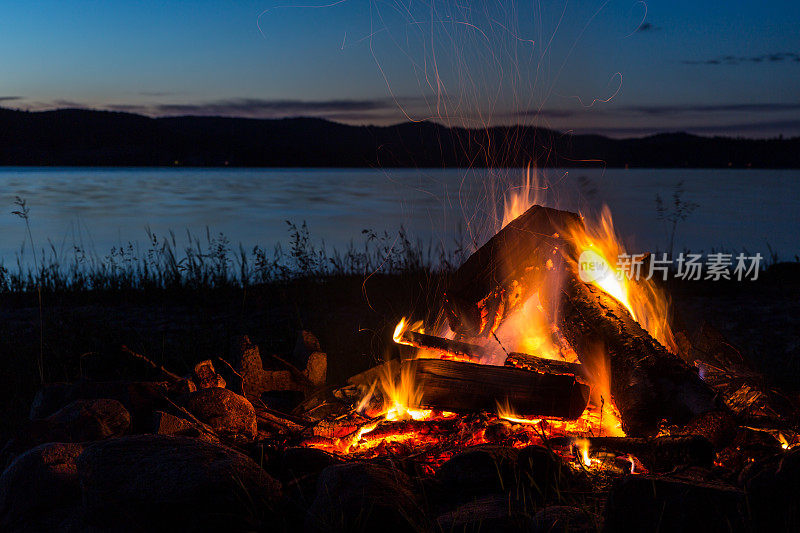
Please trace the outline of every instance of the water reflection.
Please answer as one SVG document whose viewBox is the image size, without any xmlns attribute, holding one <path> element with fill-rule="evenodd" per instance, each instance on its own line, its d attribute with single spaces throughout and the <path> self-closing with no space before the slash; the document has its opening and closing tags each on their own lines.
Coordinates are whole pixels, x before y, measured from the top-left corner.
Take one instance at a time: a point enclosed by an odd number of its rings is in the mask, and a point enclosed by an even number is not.
<svg viewBox="0 0 800 533">
<path fill-rule="evenodd" d="M 403 224 L 413 236 L 449 244 L 461 228 L 470 240 L 480 244 L 496 225 L 496 207 L 506 189 L 521 182 L 525 170 L 403 169 L 22 169 L 0 169 L 0 200 L 6 211 L 0 215 L 0 256 L 8 266 L 25 238 L 23 222 L 11 215 L 15 195 L 26 198 L 31 209 L 31 227 L 38 246 L 48 246 L 48 239 L 66 251 L 74 244 L 93 247 L 101 257 L 112 247 L 132 241 L 145 242 L 147 225 L 159 236 L 172 229 L 181 237 L 187 229 L 197 235 L 224 233 L 233 243 L 270 245 L 287 239 L 286 220 L 308 223 L 312 237 L 333 246 L 344 246 L 352 239 L 358 240 L 363 229 L 396 231 Z M 686 198 L 699 204 L 697 211 L 678 228 L 676 249 L 708 250 L 716 248 L 767 252 L 767 243 L 786 259 L 800 252 L 796 233 L 800 224 L 800 183 L 797 170 L 671 170 L 651 169 L 569 170 L 549 169 L 542 171 L 548 204 L 586 212 L 605 202 L 611 207 L 617 227 L 632 249 L 665 249 L 668 235 L 654 208 L 656 192 L 668 200 L 675 184 L 683 180 Z"/>
</svg>

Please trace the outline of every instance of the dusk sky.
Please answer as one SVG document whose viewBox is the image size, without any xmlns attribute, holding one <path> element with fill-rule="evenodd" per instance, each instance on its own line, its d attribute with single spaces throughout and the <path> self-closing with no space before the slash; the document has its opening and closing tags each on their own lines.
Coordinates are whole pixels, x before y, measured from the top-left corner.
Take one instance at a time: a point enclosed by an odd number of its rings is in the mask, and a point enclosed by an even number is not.
<svg viewBox="0 0 800 533">
<path fill-rule="evenodd" d="M 681 130 L 697 133 L 751 136 L 800 135 L 800 2 L 787 0 L 754 1 L 618 0 L 561 0 L 542 2 L 393 2 L 341 1 L 314 8 L 314 2 L 273 3 L 260 0 L 218 1 L 70 1 L 6 0 L 0 12 L 0 106 L 27 110 L 78 107 L 129 111 L 156 116 L 194 114 L 256 117 L 315 116 L 355 124 L 381 124 L 430 119 L 452 125 L 481 126 L 522 122 L 558 129 L 626 136 Z"/>
</svg>

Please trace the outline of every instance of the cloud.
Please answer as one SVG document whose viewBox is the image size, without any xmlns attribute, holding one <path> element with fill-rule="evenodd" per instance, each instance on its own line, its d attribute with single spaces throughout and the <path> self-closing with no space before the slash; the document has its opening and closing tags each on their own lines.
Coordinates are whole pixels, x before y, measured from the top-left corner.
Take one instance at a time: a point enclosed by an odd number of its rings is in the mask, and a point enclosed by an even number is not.
<svg viewBox="0 0 800 533">
<path fill-rule="evenodd" d="M 800 103 L 739 103 L 741 104 L 681 105 L 631 106 L 623 109 L 647 115 L 665 115 L 705 113 L 729 113 L 750 112 L 761 113 L 795 111 L 800 110 Z"/>
<path fill-rule="evenodd" d="M 738 65 L 748 63 L 753 63 L 757 64 L 766 62 L 773 63 L 800 63 L 800 54 L 793 52 L 776 52 L 773 53 L 749 56 L 737 56 L 729 55 L 703 60 L 685 60 L 681 63 L 689 65 Z"/>
<path fill-rule="evenodd" d="M 179 93 L 172 92 L 166 91 L 140 91 L 138 94 L 142 96 L 157 97 L 171 96 Z"/>
<path fill-rule="evenodd" d="M 637 28 L 636 32 L 644 32 L 660 30 L 661 28 L 656 26 L 649 22 L 644 22 Z"/>
<path fill-rule="evenodd" d="M 344 99 L 311 101 L 303 100 L 279 99 L 235 98 L 202 103 L 172 104 L 159 104 L 152 107 L 155 113 L 161 115 L 196 115 L 227 116 L 257 116 L 261 117 L 280 116 L 317 115 L 327 113 L 357 112 L 372 111 L 389 108 L 390 102 L 383 100 L 350 100 Z"/>
<path fill-rule="evenodd" d="M 24 98 L 20 96 L 0 96 L 0 102 L 12 101 L 16 101 L 21 100 Z"/>
<path fill-rule="evenodd" d="M 157 116 L 220 116 L 254 118 L 280 118 L 306 116 L 339 120 L 363 120 L 369 118 L 381 120 L 390 116 L 397 120 L 399 113 L 399 106 L 414 106 L 425 101 L 420 98 L 403 98 L 399 102 L 389 99 L 338 99 L 320 100 L 231 98 L 200 102 L 173 102 L 124 104 L 110 104 L 102 107 L 109 110 Z"/>
<path fill-rule="evenodd" d="M 748 103 L 653 105 L 623 106 L 606 107 L 602 108 L 594 107 L 590 109 L 583 108 L 561 109 L 531 109 L 514 112 L 511 116 L 522 117 L 536 117 L 548 119 L 554 119 L 584 117 L 590 114 L 594 116 L 617 116 L 621 115 L 632 116 L 669 116 L 726 113 L 774 113 L 800 111 L 800 102 L 796 103 Z"/>
<path fill-rule="evenodd" d="M 725 124 L 707 124 L 694 126 L 676 127 L 630 126 L 592 127 L 574 128 L 574 132 L 580 134 L 590 133 L 618 137 L 647 136 L 662 133 L 671 133 L 682 132 L 699 135 L 744 136 L 750 136 L 760 138 L 785 134 L 792 136 L 800 136 L 800 119 L 796 120 L 781 120 L 757 122 L 744 122 Z"/>
</svg>

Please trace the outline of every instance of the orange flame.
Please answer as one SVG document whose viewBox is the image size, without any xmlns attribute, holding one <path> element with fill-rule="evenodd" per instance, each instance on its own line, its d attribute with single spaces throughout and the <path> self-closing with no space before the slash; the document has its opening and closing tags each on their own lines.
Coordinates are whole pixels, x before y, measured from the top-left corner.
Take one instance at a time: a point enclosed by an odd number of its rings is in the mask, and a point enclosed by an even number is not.
<svg viewBox="0 0 800 533">
<path fill-rule="evenodd" d="M 577 254 L 588 254 L 596 271 L 590 272 L 592 283 L 619 301 L 643 327 L 657 340 L 673 353 L 677 353 L 677 346 L 668 322 L 669 312 L 669 301 L 665 294 L 650 280 L 645 279 L 649 273 L 643 272 L 642 255 L 638 256 L 638 262 L 632 257 L 629 272 L 622 272 L 618 265 L 618 258 L 626 254 L 625 248 L 616 234 L 610 210 L 607 206 L 603 206 L 599 220 L 585 220 L 585 229 L 573 229 L 568 232 Z M 503 227 L 522 214 L 533 205 L 541 202 L 546 187 L 540 185 L 535 169 L 528 166 L 523 185 L 504 196 L 504 206 Z M 578 265 L 579 257 L 572 257 Z M 638 280 L 633 275 L 639 270 Z"/>
<path fill-rule="evenodd" d="M 580 453 L 580 457 L 582 462 L 585 467 L 590 467 L 592 463 L 589 453 L 590 444 L 588 439 L 579 439 L 574 439 L 574 444 L 578 449 Z"/>
<path fill-rule="evenodd" d="M 637 256 L 629 256 L 615 232 L 610 209 L 604 205 L 598 221 L 585 221 L 584 229 L 572 228 L 569 236 L 574 246 L 574 252 L 581 255 L 575 258 L 580 278 L 595 285 L 616 299 L 628 309 L 634 319 L 657 340 L 674 354 L 678 350 L 668 321 L 669 315 L 669 300 L 662 290 L 650 279 L 643 265 L 644 254 Z"/>
<path fill-rule="evenodd" d="M 529 164 L 526 169 L 525 179 L 523 184 L 506 192 L 504 196 L 504 210 L 502 224 L 497 230 L 501 229 L 528 210 L 533 205 L 543 203 L 543 192 L 547 189 L 540 185 L 536 169 Z"/>
</svg>

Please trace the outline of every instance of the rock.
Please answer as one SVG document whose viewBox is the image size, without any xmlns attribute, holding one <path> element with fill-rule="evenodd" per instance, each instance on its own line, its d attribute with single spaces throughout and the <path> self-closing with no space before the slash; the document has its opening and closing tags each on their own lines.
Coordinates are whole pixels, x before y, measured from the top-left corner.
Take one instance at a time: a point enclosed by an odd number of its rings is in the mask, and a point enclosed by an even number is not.
<svg viewBox="0 0 800 533">
<path fill-rule="evenodd" d="M 318 478 L 321 472 L 326 468 L 341 462 L 337 457 L 324 451 L 312 448 L 298 447 L 285 449 L 280 462 L 280 472 L 279 477 L 287 491 L 291 491 L 296 499 L 312 502 L 315 495 Z"/>
<path fill-rule="evenodd" d="M 131 421 L 130 415 L 122 403 L 113 399 L 96 399 L 92 400 L 76 400 L 45 419 L 60 428 L 64 432 L 63 442 L 77 442 L 101 440 L 106 438 L 123 436 L 130 429 Z"/>
<path fill-rule="evenodd" d="M 258 347 L 250 342 L 246 335 L 240 338 L 236 368 L 242 383 L 241 388 L 245 397 L 253 401 L 260 399 L 262 394 L 271 391 L 301 391 L 304 387 L 296 382 L 290 370 L 265 370 Z"/>
<path fill-rule="evenodd" d="M 284 515 L 288 524 L 287 531 L 302 531 L 309 508 L 315 500 L 317 484 L 321 472 L 327 467 L 342 462 L 336 456 L 315 448 L 297 447 L 286 449 L 276 457 L 272 458 L 268 466 L 270 473 L 274 471 L 284 487 L 285 500 Z"/>
<path fill-rule="evenodd" d="M 306 531 L 323 532 L 378 531 L 382 533 L 398 531 L 404 532 L 422 529 L 423 520 L 417 499 L 412 491 L 410 479 L 403 472 L 384 466 L 360 462 L 328 466 L 321 473 L 318 481 L 315 500 L 309 510 L 306 525 Z"/>
<path fill-rule="evenodd" d="M 82 484 L 87 523 L 115 531 L 125 527 L 139 531 L 237 531 L 261 529 L 266 523 L 279 530 L 274 513 L 281 494 L 280 484 L 248 457 L 230 448 L 192 438 L 154 435 L 137 435 L 97 443 L 86 448 L 77 461 L 78 474 Z"/>
<path fill-rule="evenodd" d="M 0 528 L 4 531 L 40 531 L 49 528 L 56 529 L 62 520 L 66 519 L 81 502 L 81 494 L 77 473 L 76 460 L 85 447 L 81 444 L 71 443 L 47 443 L 30 450 L 17 458 L 0 476 Z"/>
<path fill-rule="evenodd" d="M 168 391 L 174 395 L 182 395 L 197 391 L 198 390 L 197 386 L 193 380 L 186 377 L 184 377 L 179 380 L 171 383 L 168 386 Z"/>
<path fill-rule="evenodd" d="M 292 355 L 291 362 L 298 368 L 305 368 L 311 355 L 316 352 L 322 352 L 321 346 L 317 337 L 309 331 L 301 330 L 298 334 L 294 349 Z"/>
<path fill-rule="evenodd" d="M 488 445 L 482 445 L 469 448 L 453 457 L 442 465 L 436 474 L 436 478 L 441 482 L 443 493 L 457 499 L 470 499 L 475 496 L 506 492 L 516 488 L 518 480 L 516 473 L 516 465 L 519 452 L 516 448 Z"/>
<path fill-rule="evenodd" d="M 586 511 L 575 507 L 567 506 L 549 506 L 537 513 L 533 520 L 532 533 L 590 533 L 598 530 L 596 523 Z"/>
<path fill-rule="evenodd" d="M 217 373 L 211 360 L 206 360 L 196 364 L 193 370 L 192 378 L 198 389 L 210 388 L 215 387 L 225 388 L 226 382 L 224 378 Z"/>
<path fill-rule="evenodd" d="M 314 352 L 308 356 L 307 364 L 303 373 L 310 383 L 318 387 L 325 385 L 327 373 L 327 355 L 322 352 Z"/>
<path fill-rule="evenodd" d="M 73 401 L 81 399 L 113 399 L 122 403 L 129 412 L 133 431 L 144 431 L 150 426 L 153 411 L 165 405 L 164 397 L 167 391 L 167 383 L 155 382 L 137 382 L 122 381 L 118 382 L 93 382 L 59 383 L 46 385 L 37 392 L 31 407 L 30 418 L 35 419 L 45 418 Z"/>
<path fill-rule="evenodd" d="M 630 475 L 618 482 L 611 492 L 606 508 L 605 531 L 653 531 L 656 527 L 660 531 L 702 531 L 706 533 L 740 531 L 745 531 L 744 515 L 745 501 L 744 492 L 729 484 L 714 481 L 709 471 L 686 475 Z"/>
<path fill-rule="evenodd" d="M 152 432 L 161 435 L 175 435 L 198 436 L 199 432 L 195 423 L 186 419 L 161 411 L 156 411 L 153 416 L 154 425 Z"/>
<path fill-rule="evenodd" d="M 562 491 L 569 490 L 573 484 L 574 478 L 573 471 L 556 455 L 551 451 L 541 446 L 531 445 L 520 450 L 517 460 L 518 475 L 521 485 L 528 488 L 531 496 L 544 500 L 548 500 L 552 497 L 559 497 Z"/>
<path fill-rule="evenodd" d="M 466 533 L 481 533 L 485 532 L 500 533 L 507 533 L 526 532 L 531 530 L 531 518 L 525 514 L 515 499 L 508 495 L 491 495 L 479 498 L 461 505 L 454 510 L 443 514 L 437 518 L 436 531 Z"/>
<path fill-rule="evenodd" d="M 257 434 L 257 425 L 255 411 L 252 404 L 244 397 L 226 389 L 220 388 L 206 388 L 187 395 L 186 405 L 187 409 L 200 420 L 209 425 L 222 436 L 229 437 L 244 437 L 252 440 Z"/>
<path fill-rule="evenodd" d="M 312 333 L 308 331 L 299 331 L 295 347 L 292 356 L 291 361 L 294 366 L 303 370 L 304 375 L 312 385 L 319 387 L 324 385 L 326 381 L 327 369 L 327 355 L 322 351 L 320 343 L 317 337 Z"/>
<path fill-rule="evenodd" d="M 800 531 L 800 447 L 757 462 L 741 472 L 741 482 L 746 490 L 753 521 L 759 531 Z"/>
<path fill-rule="evenodd" d="M 95 441 L 124 435 L 129 431 L 131 422 L 129 413 L 119 401 L 110 399 L 96 399 L 94 400 L 76 400 L 44 419 L 30 421 L 14 434 L 3 450 L 3 456 L 6 461 L 38 445 L 50 442 L 58 442 L 69 443 Z"/>
</svg>

